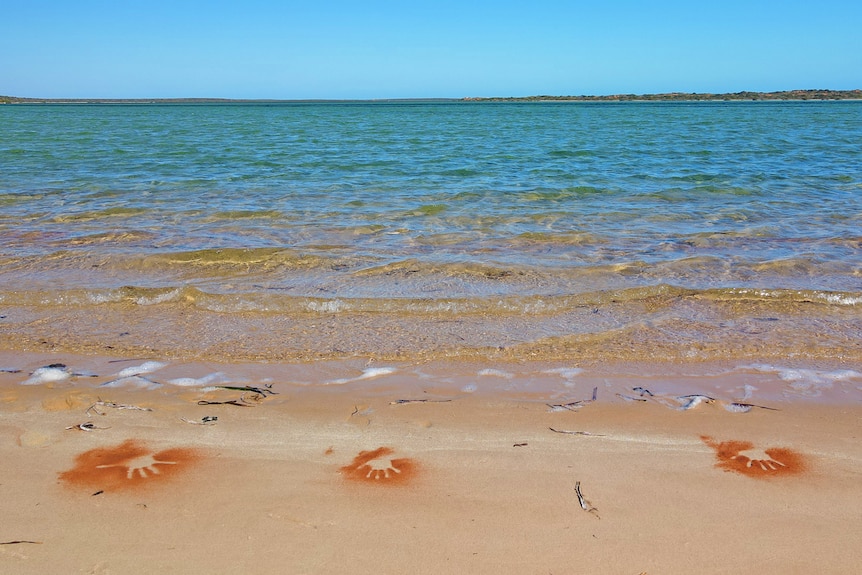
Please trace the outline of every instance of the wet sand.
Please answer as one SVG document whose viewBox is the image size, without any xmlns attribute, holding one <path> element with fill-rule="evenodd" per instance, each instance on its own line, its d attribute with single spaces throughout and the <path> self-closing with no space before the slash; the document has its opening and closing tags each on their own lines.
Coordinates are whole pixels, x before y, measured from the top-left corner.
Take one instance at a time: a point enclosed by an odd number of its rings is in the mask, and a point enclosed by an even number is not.
<svg viewBox="0 0 862 575">
<path fill-rule="evenodd" d="M 459 364 L 421 367 L 432 379 L 401 369 L 402 377 L 362 377 L 361 364 L 318 366 L 247 365 L 219 366 L 223 373 L 244 372 L 248 382 L 227 384 L 261 391 L 170 385 L 152 390 L 102 386 L 111 376 L 87 377 L 104 366 L 141 366 L 142 360 L 108 364 L 108 358 L 5 354 L 4 366 L 18 360 L 22 373 L 0 373 L 0 565 L 4 573 L 406 573 L 759 573 L 851 573 L 862 561 L 858 540 L 862 519 L 859 381 L 843 387 L 843 394 L 787 398 L 760 381 L 749 412 L 728 411 L 728 400 L 703 401 L 687 410 L 666 400 L 705 379 L 688 378 L 665 365 L 610 367 L 600 374 L 570 372 L 572 386 L 526 385 L 513 365 L 475 375 L 474 365 L 458 373 Z M 60 381 L 21 385 L 35 365 L 61 360 L 84 373 Z M 712 390 L 741 388 L 764 375 L 742 372 L 707 379 Z M 208 373 L 201 365 L 187 364 L 140 376 L 154 381 Z M 649 380 L 654 397 L 631 389 Z M 629 382 L 629 400 L 615 395 Z"/>
</svg>

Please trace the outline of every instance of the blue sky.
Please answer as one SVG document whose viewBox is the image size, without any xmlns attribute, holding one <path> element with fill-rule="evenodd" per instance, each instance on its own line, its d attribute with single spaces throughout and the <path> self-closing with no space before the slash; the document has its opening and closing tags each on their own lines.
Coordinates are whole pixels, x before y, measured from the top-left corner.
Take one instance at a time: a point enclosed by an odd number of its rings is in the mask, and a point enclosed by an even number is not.
<svg viewBox="0 0 862 575">
<path fill-rule="evenodd" d="M 785 1 L 597 1 L 519 0 L 422 2 L 370 0 L 361 1 L 179 0 L 34 0 L 8 1 L 0 12 L 0 94 L 30 97 L 380 98 L 610 94 L 618 93 L 767 91 L 811 88 L 862 89 L 862 2 L 851 0 Z"/>
</svg>

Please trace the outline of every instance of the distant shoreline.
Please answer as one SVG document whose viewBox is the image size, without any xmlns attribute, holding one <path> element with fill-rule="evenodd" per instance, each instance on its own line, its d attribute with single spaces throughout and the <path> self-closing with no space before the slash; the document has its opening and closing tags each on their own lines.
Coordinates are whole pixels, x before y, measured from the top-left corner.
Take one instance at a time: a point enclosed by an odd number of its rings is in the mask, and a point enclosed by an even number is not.
<svg viewBox="0 0 862 575">
<path fill-rule="evenodd" d="M 583 95 L 577 96 L 553 96 L 545 95 L 522 97 L 492 97 L 464 98 L 465 101 L 484 101 L 505 102 L 510 101 L 527 102 L 579 101 L 596 102 L 649 101 L 668 102 L 725 101 L 798 101 L 815 100 L 819 101 L 828 100 L 862 100 L 862 90 L 797 90 L 770 92 L 754 92 L 746 91 L 731 93 L 693 93 L 681 92 L 650 94 Z"/>
<path fill-rule="evenodd" d="M 768 92 L 700 93 L 677 92 L 652 94 L 633 94 L 561 96 L 543 95 L 508 97 L 419 98 L 359 99 L 239 99 L 217 98 L 31 98 L 8 96 L 0 96 L 0 104 L 204 104 L 256 103 L 260 104 L 297 103 L 343 103 L 360 102 L 364 103 L 427 102 L 688 102 L 743 101 L 801 101 L 862 100 L 862 90 L 824 90 L 797 90 Z"/>
</svg>

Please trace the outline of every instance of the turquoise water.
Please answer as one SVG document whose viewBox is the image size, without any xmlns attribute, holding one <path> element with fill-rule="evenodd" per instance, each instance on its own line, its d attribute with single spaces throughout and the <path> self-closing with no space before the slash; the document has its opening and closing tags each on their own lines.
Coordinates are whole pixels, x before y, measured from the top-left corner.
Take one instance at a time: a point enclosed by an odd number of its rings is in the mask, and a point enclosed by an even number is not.
<svg viewBox="0 0 862 575">
<path fill-rule="evenodd" d="M 366 312 L 520 314 L 563 313 L 604 302 L 697 294 L 699 298 L 812 301 L 856 308 L 862 296 L 862 102 L 593 103 L 378 103 L 105 105 L 0 105 L 0 305 L 93 305 L 132 300 L 143 306 L 185 300 L 221 312 Z"/>
</svg>

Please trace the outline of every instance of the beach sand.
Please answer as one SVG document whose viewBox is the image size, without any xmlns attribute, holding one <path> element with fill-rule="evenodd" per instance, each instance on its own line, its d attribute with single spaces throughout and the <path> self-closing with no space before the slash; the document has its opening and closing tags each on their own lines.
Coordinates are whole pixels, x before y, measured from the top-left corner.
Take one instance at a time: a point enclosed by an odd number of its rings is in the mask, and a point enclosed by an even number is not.
<svg viewBox="0 0 862 575">
<path fill-rule="evenodd" d="M 81 378 L 23 386 L 27 372 L 0 376 L 0 572 L 121 574 L 152 573 L 595 573 L 600 574 L 853 573 L 862 565 L 861 407 L 858 402 L 787 401 L 737 414 L 707 401 L 693 409 L 673 409 L 645 394 L 624 402 L 602 387 L 595 402 L 578 386 L 579 404 L 554 409 L 542 391 L 515 393 L 502 388 L 464 392 L 460 385 L 429 387 L 421 380 L 372 385 L 360 380 L 327 386 L 281 385 L 284 366 L 257 366 L 271 378 L 274 393 L 172 386 L 154 390 L 98 387 Z M 32 355 L 22 360 L 27 365 L 56 358 Z"/>
</svg>

